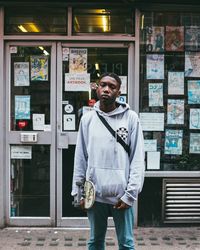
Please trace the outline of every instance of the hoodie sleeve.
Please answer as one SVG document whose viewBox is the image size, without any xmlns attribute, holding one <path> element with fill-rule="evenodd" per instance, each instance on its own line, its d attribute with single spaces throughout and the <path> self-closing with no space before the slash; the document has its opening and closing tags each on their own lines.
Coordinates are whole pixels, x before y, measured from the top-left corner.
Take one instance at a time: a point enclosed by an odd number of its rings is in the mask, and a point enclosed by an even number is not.
<svg viewBox="0 0 200 250">
<path fill-rule="evenodd" d="M 145 158 L 144 149 L 144 142 L 142 129 L 139 121 L 138 116 L 136 120 L 133 124 L 135 125 L 135 128 L 131 131 L 130 150 L 130 162 L 129 177 L 127 187 L 125 193 L 121 198 L 122 201 L 131 206 L 132 206 L 134 202 L 137 198 L 138 194 L 141 192 L 144 180 L 145 167 L 145 163 L 144 158 Z"/>
<path fill-rule="evenodd" d="M 73 180 L 72 183 L 72 190 L 71 195 L 74 196 L 77 194 L 78 186 L 75 184 L 78 182 L 84 183 L 85 181 L 86 172 L 87 164 L 87 157 L 88 159 L 87 153 L 85 137 L 83 131 L 86 132 L 86 130 L 84 130 L 83 120 L 81 120 L 77 137 L 77 142 L 75 151 L 74 162 Z"/>
</svg>

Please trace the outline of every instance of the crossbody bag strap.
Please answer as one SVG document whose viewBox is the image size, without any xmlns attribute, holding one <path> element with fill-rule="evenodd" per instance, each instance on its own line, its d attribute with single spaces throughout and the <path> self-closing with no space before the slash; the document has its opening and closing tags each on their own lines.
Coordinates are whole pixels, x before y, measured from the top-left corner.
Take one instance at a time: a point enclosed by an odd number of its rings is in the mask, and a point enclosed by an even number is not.
<svg viewBox="0 0 200 250">
<path fill-rule="evenodd" d="M 123 147 L 128 154 L 129 156 L 130 154 L 130 149 L 129 145 L 125 143 L 123 139 L 118 135 L 108 123 L 103 116 L 102 116 L 96 111 L 97 114 L 99 118 L 105 126 L 113 136 L 114 137 L 116 138 L 117 142 L 119 142 Z"/>
</svg>

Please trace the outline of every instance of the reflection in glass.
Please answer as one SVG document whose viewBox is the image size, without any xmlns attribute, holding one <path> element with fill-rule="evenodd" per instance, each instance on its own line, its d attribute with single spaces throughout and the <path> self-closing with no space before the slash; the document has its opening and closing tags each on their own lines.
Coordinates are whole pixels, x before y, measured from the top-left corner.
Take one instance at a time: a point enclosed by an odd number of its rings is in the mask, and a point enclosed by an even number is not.
<svg viewBox="0 0 200 250">
<path fill-rule="evenodd" d="M 36 217 L 41 216 L 45 217 L 50 216 L 50 146 L 44 145 L 11 145 L 10 152 L 11 152 L 10 171 L 10 217 L 29 216 Z"/>
</svg>

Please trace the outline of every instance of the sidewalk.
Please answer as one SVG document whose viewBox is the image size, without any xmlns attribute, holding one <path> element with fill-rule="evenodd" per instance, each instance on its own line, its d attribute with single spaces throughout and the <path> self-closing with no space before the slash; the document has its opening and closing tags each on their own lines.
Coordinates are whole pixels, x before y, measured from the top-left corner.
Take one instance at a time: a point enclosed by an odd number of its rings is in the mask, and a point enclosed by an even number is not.
<svg viewBox="0 0 200 250">
<path fill-rule="evenodd" d="M 7 228 L 0 230 L 0 250 L 27 250 L 31 249 L 42 250 L 51 250 L 57 249 L 61 250 L 65 249 L 74 250 L 86 250 L 86 242 L 88 238 L 89 232 L 88 228 L 84 230 L 74 229 L 52 228 Z M 196 227 L 158 228 L 140 228 L 140 227 L 134 230 L 135 240 L 135 244 L 136 250 L 182 250 L 186 249 L 193 250 L 200 250 L 200 227 Z M 106 242 L 106 250 L 118 250 L 117 243 L 115 236 L 115 232 L 113 229 L 109 229 L 107 233 Z"/>
</svg>

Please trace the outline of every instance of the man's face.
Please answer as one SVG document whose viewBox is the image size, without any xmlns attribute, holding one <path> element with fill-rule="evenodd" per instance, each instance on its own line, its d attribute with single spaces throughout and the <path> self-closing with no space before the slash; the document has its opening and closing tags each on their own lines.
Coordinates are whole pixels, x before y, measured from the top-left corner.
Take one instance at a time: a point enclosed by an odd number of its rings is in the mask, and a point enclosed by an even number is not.
<svg viewBox="0 0 200 250">
<path fill-rule="evenodd" d="M 109 76 L 104 76 L 100 81 L 97 90 L 96 90 L 98 98 L 99 98 L 100 102 L 106 104 L 104 105 L 109 105 L 114 103 L 116 99 L 120 94 L 120 86 L 118 82 L 113 78 Z"/>
</svg>

